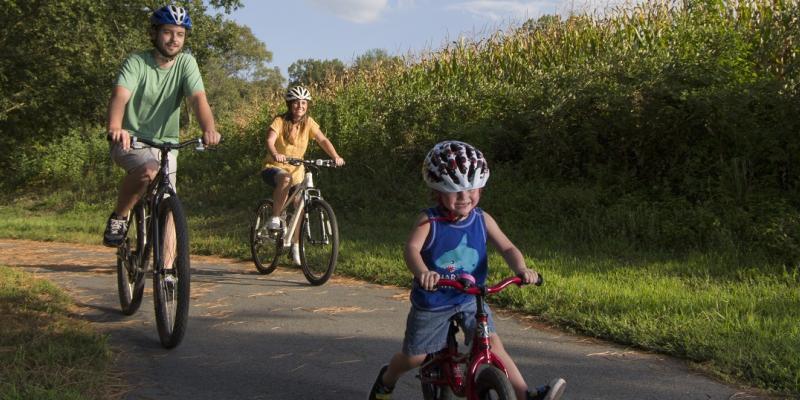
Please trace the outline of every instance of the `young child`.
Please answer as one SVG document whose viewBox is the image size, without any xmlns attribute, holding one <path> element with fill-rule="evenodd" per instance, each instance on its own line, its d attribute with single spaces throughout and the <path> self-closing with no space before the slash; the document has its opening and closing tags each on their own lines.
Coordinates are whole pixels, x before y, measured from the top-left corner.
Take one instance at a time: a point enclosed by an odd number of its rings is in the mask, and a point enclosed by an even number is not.
<svg viewBox="0 0 800 400">
<path fill-rule="evenodd" d="M 507 237 L 490 215 L 477 207 L 482 189 L 489 178 L 489 168 L 481 152 L 470 145 L 459 141 L 445 141 L 435 145 L 426 156 L 422 171 L 424 181 L 432 189 L 437 205 L 420 214 L 406 244 L 404 254 L 407 266 L 415 277 L 410 299 L 412 304 L 407 320 L 406 330 L 401 352 L 394 355 L 389 364 L 381 369 L 369 395 L 369 399 L 390 399 L 392 390 L 402 374 L 421 365 L 427 355 L 445 348 L 450 316 L 460 312 L 465 314 L 465 336 L 469 341 L 475 328 L 474 316 L 476 309 L 474 297 L 451 290 L 435 290 L 439 278 L 456 279 L 462 272 L 472 275 L 478 284 L 484 284 L 488 273 L 486 250 L 487 240 L 500 252 L 510 268 L 528 284 L 538 281 L 538 274 L 527 267 L 521 253 Z M 562 378 L 553 379 L 549 385 L 530 391 L 524 379 L 506 351 L 496 332 L 488 305 L 491 350 L 499 357 L 506 368 L 518 399 L 557 400 L 563 394 L 566 384 Z"/>
<path fill-rule="evenodd" d="M 261 174 L 263 181 L 273 187 L 273 202 L 272 217 L 268 223 L 268 230 L 280 230 L 280 211 L 286 201 L 290 188 L 301 183 L 305 174 L 303 165 L 295 166 L 286 163 L 287 157 L 298 158 L 303 158 L 307 149 L 309 139 L 313 138 L 320 146 L 335 162 L 338 167 L 345 164 L 344 159 L 339 156 L 332 144 L 322 132 L 318 123 L 307 114 L 311 97 L 310 93 L 305 87 L 296 86 L 288 89 L 285 98 L 287 106 L 287 112 L 274 118 L 268 130 L 266 142 L 268 152 Z M 297 231 L 292 246 L 292 258 L 295 264 L 300 265 Z"/>
</svg>

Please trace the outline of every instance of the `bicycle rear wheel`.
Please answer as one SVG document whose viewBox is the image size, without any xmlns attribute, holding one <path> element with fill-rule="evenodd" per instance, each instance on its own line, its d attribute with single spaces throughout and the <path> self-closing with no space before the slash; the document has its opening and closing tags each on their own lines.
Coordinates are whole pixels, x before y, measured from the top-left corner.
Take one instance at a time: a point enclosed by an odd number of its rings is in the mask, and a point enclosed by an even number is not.
<svg viewBox="0 0 800 400">
<path fill-rule="evenodd" d="M 128 223 L 129 229 L 125 241 L 117 250 L 117 278 L 119 299 L 122 312 L 126 315 L 132 315 L 139 309 L 142 300 L 144 287 L 144 276 L 149 260 L 148 256 L 145 252 L 146 234 L 146 222 L 144 206 L 139 202 L 129 214 Z"/>
<path fill-rule="evenodd" d="M 301 228 L 300 243 L 300 254 L 302 269 L 305 276 L 312 285 L 322 285 L 329 279 L 334 271 L 338 257 L 339 237 L 337 221 L 330 205 L 322 199 L 314 199 L 307 204 Z"/>
<path fill-rule="evenodd" d="M 158 331 L 162 346 L 166 348 L 173 348 L 180 343 L 184 335 L 188 318 L 190 287 L 190 269 L 188 227 L 181 203 L 177 196 L 173 195 L 161 201 L 158 214 L 159 230 L 159 238 L 156 244 L 161 250 L 161 265 L 157 265 L 153 274 L 153 286 L 155 311 Z M 175 232 L 171 235 L 170 230 Z"/>
<path fill-rule="evenodd" d="M 476 389 L 479 399 L 484 400 L 512 400 L 516 399 L 516 394 L 506 374 L 495 366 L 488 366 L 479 372 L 476 381 Z"/>
<path fill-rule="evenodd" d="M 250 245 L 251 253 L 256 269 L 263 274 L 269 274 L 273 272 L 278 265 L 278 256 L 280 255 L 282 247 L 282 236 L 280 232 L 271 232 L 267 229 L 267 225 L 272 215 L 273 203 L 272 199 L 268 199 L 263 201 L 258 207 L 254 216 L 250 230 Z"/>
</svg>

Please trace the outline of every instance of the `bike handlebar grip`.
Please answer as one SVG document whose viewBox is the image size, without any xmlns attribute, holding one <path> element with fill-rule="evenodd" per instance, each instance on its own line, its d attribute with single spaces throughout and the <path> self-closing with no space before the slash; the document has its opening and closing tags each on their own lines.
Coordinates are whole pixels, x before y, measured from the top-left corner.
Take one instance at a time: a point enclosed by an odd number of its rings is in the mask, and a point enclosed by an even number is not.
<svg viewBox="0 0 800 400">
<path fill-rule="evenodd" d="M 461 273 L 463 274 L 460 274 L 457 280 L 465 286 L 463 287 L 470 287 L 475 285 L 476 281 L 474 277 L 470 274 L 466 273 Z"/>
<path fill-rule="evenodd" d="M 544 283 L 544 279 L 541 273 L 537 273 L 537 276 L 538 278 L 536 282 L 534 282 L 534 285 L 539 286 L 540 286 Z"/>
</svg>

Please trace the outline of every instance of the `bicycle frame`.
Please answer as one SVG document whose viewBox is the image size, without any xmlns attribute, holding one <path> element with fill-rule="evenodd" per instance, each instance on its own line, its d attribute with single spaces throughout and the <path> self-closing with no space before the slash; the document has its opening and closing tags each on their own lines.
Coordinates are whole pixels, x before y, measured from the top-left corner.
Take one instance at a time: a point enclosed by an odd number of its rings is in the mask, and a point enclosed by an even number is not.
<svg viewBox="0 0 800 400">
<path fill-rule="evenodd" d="M 518 277 L 509 277 L 492 287 L 478 286 L 465 286 L 461 281 L 441 279 L 437 285 L 441 287 L 451 287 L 464 293 L 475 295 L 476 299 L 476 328 L 472 338 L 470 353 L 459 353 L 456 337 L 459 328 L 455 317 L 451 318 L 446 347 L 438 352 L 420 367 L 420 373 L 419 377 L 423 384 L 430 384 L 449 387 L 456 396 L 463 397 L 472 400 L 477 400 L 475 381 L 479 368 L 483 365 L 491 365 L 497 368 L 507 375 L 507 371 L 501 360 L 491 350 L 488 317 L 484 305 L 486 295 L 501 291 L 511 284 L 522 285 L 522 280 Z M 422 371 L 435 366 L 439 367 L 439 376 L 425 376 Z M 462 373 L 460 364 L 466 365 L 466 369 Z"/>
<path fill-rule="evenodd" d="M 161 254 L 161 246 L 154 245 L 160 239 L 159 222 L 159 206 L 165 195 L 176 196 L 176 192 L 169 178 L 170 173 L 168 156 L 170 151 L 179 149 L 192 144 L 197 144 L 197 149 L 200 150 L 204 149 L 203 144 L 201 139 L 195 139 L 183 143 L 167 146 L 169 147 L 159 149 L 161 154 L 160 161 L 160 166 L 157 175 L 149 185 L 145 194 L 140 200 L 145 209 L 145 219 L 149 218 L 149 222 L 144 224 L 146 230 L 145 241 L 145 250 L 142 254 L 149 254 L 149 251 L 153 251 L 153 258 L 154 262 L 153 269 L 154 273 L 163 275 L 170 270 L 163 268 L 163 254 Z M 136 143 L 139 142 L 152 145 L 153 143 L 144 139 L 132 137 L 132 148 L 143 148 Z"/>
<path fill-rule="evenodd" d="M 293 234 L 298 229 L 306 210 L 305 205 L 314 199 L 322 199 L 321 191 L 314 186 L 313 175 L 312 171 L 306 170 L 304 179 L 287 198 L 279 214 L 287 213 L 290 206 L 296 204 L 290 221 L 286 221 L 286 230 L 282 239 L 284 248 L 289 247 L 292 243 Z M 287 162 L 302 163 L 302 159 L 287 159 Z"/>
</svg>

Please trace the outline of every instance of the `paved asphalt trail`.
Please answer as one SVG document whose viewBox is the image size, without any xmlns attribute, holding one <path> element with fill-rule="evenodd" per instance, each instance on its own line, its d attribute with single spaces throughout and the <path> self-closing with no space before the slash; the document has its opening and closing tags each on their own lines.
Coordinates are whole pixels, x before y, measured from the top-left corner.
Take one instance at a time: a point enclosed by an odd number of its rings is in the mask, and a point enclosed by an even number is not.
<svg viewBox="0 0 800 400">
<path fill-rule="evenodd" d="M 139 311 L 129 318 L 120 313 L 116 287 L 114 250 L 99 246 L 7 240 L 0 239 L 0 264 L 19 267 L 53 281 L 68 290 L 79 304 L 82 316 L 110 335 L 112 344 L 120 353 L 119 364 L 132 388 L 125 399 L 190 399 L 194 400 L 251 399 L 364 399 L 378 369 L 400 348 L 408 305 L 407 290 L 335 277 L 322 287 L 309 287 L 299 269 L 282 268 L 267 276 L 258 275 L 251 263 L 211 257 L 192 256 L 192 302 L 187 333 L 181 345 L 171 351 L 160 348 L 155 327 L 150 280 L 146 283 L 145 299 Z M 500 336 L 531 385 L 541 384 L 558 375 L 569 382 L 564 399 L 761 399 L 758 394 L 722 384 L 690 369 L 680 361 L 567 334 L 500 312 L 496 316 Z M 410 372 L 399 382 L 394 399 L 421 399 L 418 382 Z"/>
</svg>

